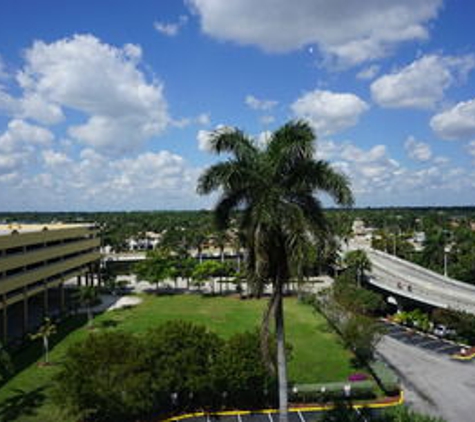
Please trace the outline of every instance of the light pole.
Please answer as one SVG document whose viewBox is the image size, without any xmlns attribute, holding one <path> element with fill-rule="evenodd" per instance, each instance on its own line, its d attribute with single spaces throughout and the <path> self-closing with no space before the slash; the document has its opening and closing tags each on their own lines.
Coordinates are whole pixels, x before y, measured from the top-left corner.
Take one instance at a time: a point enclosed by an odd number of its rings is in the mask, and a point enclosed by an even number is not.
<svg viewBox="0 0 475 422">
<path fill-rule="evenodd" d="M 448 253 L 450 252 L 450 248 L 449 246 L 445 246 L 444 249 L 444 276 L 447 277 L 448 275 Z"/>
</svg>

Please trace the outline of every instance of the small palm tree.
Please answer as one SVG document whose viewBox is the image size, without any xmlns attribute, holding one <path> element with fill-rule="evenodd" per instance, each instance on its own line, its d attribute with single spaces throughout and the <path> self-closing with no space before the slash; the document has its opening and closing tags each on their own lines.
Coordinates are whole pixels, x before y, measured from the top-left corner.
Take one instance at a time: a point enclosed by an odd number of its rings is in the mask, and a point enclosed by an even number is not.
<svg viewBox="0 0 475 422">
<path fill-rule="evenodd" d="M 217 130 L 211 137 L 211 150 L 218 154 L 229 154 L 230 158 L 207 169 L 200 177 L 197 190 L 201 194 L 209 194 L 217 190 L 221 195 L 215 209 L 216 221 L 220 230 L 228 228 L 233 211 L 239 211 L 239 225 L 247 252 L 247 275 L 255 293 L 262 292 L 265 285 L 272 285 L 273 293 L 263 318 L 262 341 L 264 354 L 269 343 L 268 339 L 270 317 L 274 315 L 277 346 L 277 368 L 279 383 L 279 413 L 281 422 L 288 422 L 287 404 L 288 400 L 283 309 L 283 287 L 293 278 L 302 278 L 303 267 L 307 259 L 309 249 L 315 246 L 317 239 L 326 239 L 330 230 L 323 213 L 321 204 L 315 195 L 320 191 L 327 193 L 338 205 L 349 205 L 353 202 L 348 179 L 331 168 L 327 162 L 315 159 L 315 136 L 309 125 L 301 121 L 288 123 L 272 134 L 267 145 L 260 147 L 250 138 L 237 129 Z"/>
<path fill-rule="evenodd" d="M 40 338 L 43 340 L 44 358 L 44 362 L 46 365 L 49 364 L 49 338 L 56 333 L 56 325 L 52 322 L 50 318 L 46 317 L 43 324 L 36 333 L 30 336 L 33 341 Z"/>
<path fill-rule="evenodd" d="M 98 299 L 98 289 L 94 286 L 84 286 L 79 289 L 78 296 L 79 303 L 83 306 L 85 306 L 87 310 L 88 324 L 89 327 L 92 327 L 93 316 L 92 311 L 92 307 L 97 303 Z"/>
<path fill-rule="evenodd" d="M 12 361 L 10 356 L 5 349 L 2 343 L 0 343 L 0 383 L 2 383 L 12 374 L 14 369 Z"/>
</svg>

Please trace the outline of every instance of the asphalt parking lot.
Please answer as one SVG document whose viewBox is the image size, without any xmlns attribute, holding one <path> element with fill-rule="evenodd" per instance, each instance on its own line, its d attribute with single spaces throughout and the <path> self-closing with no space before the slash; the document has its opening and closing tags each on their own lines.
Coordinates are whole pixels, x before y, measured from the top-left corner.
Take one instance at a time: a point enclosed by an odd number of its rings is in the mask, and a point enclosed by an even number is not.
<svg viewBox="0 0 475 422">
<path fill-rule="evenodd" d="M 261 422 L 278 422 L 279 418 L 278 413 L 254 413 L 252 414 L 232 415 L 226 416 L 218 416 L 210 415 L 186 418 L 185 422 Z M 325 415 L 325 411 L 309 411 L 304 410 L 300 411 L 289 411 L 289 422 L 313 422 L 321 420 Z M 375 415 L 377 414 L 381 414 L 381 409 L 366 410 Z"/>
<path fill-rule="evenodd" d="M 394 339 L 409 345 L 415 346 L 438 354 L 449 356 L 460 351 L 460 346 L 451 342 L 429 335 L 416 332 L 407 328 L 396 325 L 389 322 L 383 321 L 382 323 L 384 326 L 386 331 L 386 335 Z"/>
</svg>

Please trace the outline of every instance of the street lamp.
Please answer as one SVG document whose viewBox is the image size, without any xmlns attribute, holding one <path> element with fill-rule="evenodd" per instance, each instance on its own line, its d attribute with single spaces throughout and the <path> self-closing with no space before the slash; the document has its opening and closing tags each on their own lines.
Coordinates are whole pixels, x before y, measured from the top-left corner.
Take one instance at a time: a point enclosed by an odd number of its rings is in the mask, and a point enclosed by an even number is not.
<svg viewBox="0 0 475 422">
<path fill-rule="evenodd" d="M 444 248 L 444 276 L 447 277 L 448 275 L 448 253 L 450 252 L 450 248 L 447 244 Z"/>
</svg>

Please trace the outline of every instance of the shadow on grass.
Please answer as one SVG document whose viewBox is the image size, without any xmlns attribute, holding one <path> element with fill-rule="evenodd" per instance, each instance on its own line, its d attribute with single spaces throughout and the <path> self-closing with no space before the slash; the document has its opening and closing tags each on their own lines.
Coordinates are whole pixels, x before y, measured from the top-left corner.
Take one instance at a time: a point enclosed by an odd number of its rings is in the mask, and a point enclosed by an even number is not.
<svg viewBox="0 0 475 422">
<path fill-rule="evenodd" d="M 105 321 L 100 321 L 97 325 L 98 328 L 108 329 L 111 328 L 116 328 L 119 324 L 120 322 L 116 320 L 103 320 Z"/>
<path fill-rule="evenodd" d="M 14 368 L 14 372 L 6 381 L 22 371 L 41 358 L 43 354 L 42 340 L 41 339 L 33 341 L 26 340 L 24 345 L 21 347 L 9 352 L 12 357 Z M 84 326 L 87 324 L 87 316 L 84 314 L 79 314 L 77 315 L 71 316 L 57 324 L 57 333 L 50 338 L 50 349 L 52 349 L 68 335 L 75 330 Z"/>
<path fill-rule="evenodd" d="M 28 392 L 20 389 L 15 389 L 13 395 L 5 400 L 0 406 L 0 422 L 10 422 L 18 419 L 24 416 L 32 416 L 36 414 L 36 409 L 41 406 L 45 399 L 44 386 L 42 386 Z"/>
</svg>

